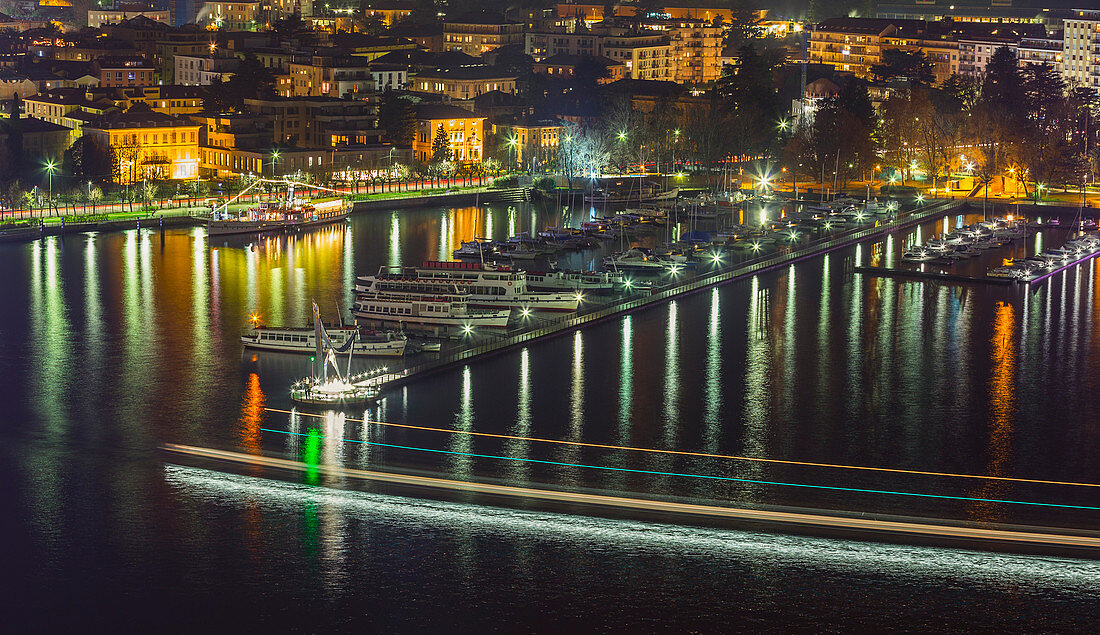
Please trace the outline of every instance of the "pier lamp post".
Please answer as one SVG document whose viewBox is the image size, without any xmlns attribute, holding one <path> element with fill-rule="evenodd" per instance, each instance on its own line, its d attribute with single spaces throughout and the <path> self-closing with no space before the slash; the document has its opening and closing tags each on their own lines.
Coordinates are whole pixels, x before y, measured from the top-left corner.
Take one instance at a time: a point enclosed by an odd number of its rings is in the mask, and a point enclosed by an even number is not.
<svg viewBox="0 0 1100 635">
<path fill-rule="evenodd" d="M 52 177 L 54 172 L 57 168 L 55 163 L 52 159 L 48 159 L 46 163 L 45 169 L 48 173 L 49 185 L 49 194 L 51 210 L 53 208 L 52 187 Z"/>
</svg>

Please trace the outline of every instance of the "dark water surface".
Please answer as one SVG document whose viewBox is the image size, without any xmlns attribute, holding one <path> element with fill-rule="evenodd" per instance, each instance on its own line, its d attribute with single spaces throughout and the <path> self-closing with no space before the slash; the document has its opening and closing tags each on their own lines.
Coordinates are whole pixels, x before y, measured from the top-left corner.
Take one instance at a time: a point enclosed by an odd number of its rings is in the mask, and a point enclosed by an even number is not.
<svg viewBox="0 0 1100 635">
<path fill-rule="evenodd" d="M 1084 630 L 1095 615 L 1100 567 L 1084 561 L 854 542 L 573 516 L 528 506 L 518 510 L 401 497 L 310 474 L 279 480 L 164 464 L 160 443 L 180 443 L 374 469 L 411 469 L 450 477 L 693 499 L 1096 529 L 1100 496 L 1081 488 L 644 453 L 407 430 L 348 418 L 520 436 L 770 459 L 1099 483 L 1100 293 L 1095 259 L 1031 287 L 949 286 L 854 274 L 855 264 L 895 265 L 906 245 L 944 230 L 942 221 L 713 290 L 411 383 L 366 411 L 318 418 L 262 411 L 290 407 L 286 388 L 309 368 L 302 356 L 242 352 L 238 337 L 252 311 L 271 324 L 306 325 L 314 297 L 327 318 L 349 305 L 354 277 L 385 265 L 448 257 L 460 240 L 580 222 L 544 208 L 486 207 L 359 215 L 345 226 L 299 236 L 209 245 L 202 231 L 142 232 L 74 236 L 0 247 L 5 302 L 0 305 L 0 379 L 6 387 L 0 441 L 5 565 L 16 623 L 47 629 L 102 623 L 117 628 L 456 630 L 468 625 L 494 630 L 607 629 L 662 630 L 670 625 L 710 631 L 784 626 L 930 629 L 975 624 L 996 628 Z M 1060 246 L 1065 230 L 1046 230 L 1025 248 Z M 595 265 L 599 253 L 571 256 L 571 266 Z M 980 270 L 1006 254 L 989 254 L 969 268 Z"/>
</svg>

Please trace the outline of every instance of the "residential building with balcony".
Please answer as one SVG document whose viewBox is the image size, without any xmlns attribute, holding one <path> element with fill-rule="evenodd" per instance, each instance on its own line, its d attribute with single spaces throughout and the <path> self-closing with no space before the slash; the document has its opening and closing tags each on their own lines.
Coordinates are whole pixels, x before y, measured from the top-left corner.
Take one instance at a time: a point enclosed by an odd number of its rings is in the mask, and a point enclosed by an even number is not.
<svg viewBox="0 0 1100 635">
<path fill-rule="evenodd" d="M 290 97 L 292 98 L 245 99 L 245 105 L 249 112 L 272 123 L 272 144 L 306 148 L 321 148 L 328 150 L 341 145 L 363 144 L 370 143 L 381 136 L 381 131 L 376 130 L 376 106 L 368 101 L 339 99 L 331 97 Z"/>
<path fill-rule="evenodd" d="M 525 37 L 525 53 L 538 61 L 560 54 L 598 57 L 606 57 L 625 66 L 627 79 L 673 80 L 674 72 L 672 63 L 670 39 L 667 34 L 659 32 L 648 32 L 618 27 L 595 27 L 591 29 L 581 27 L 571 31 L 566 26 L 548 30 L 528 32 Z"/>
<path fill-rule="evenodd" d="M 1063 75 L 1063 58 L 1064 46 L 1061 30 L 1045 38 L 1022 38 L 1016 47 L 1017 59 L 1022 69 L 1031 64 L 1046 64 L 1052 66 L 1059 75 Z"/>
<path fill-rule="evenodd" d="M 104 88 L 113 87 L 153 86 L 154 82 L 154 70 L 150 62 L 144 58 L 139 56 L 114 57 L 110 56 L 97 60 L 93 66 L 99 78 L 99 86 Z"/>
<path fill-rule="evenodd" d="M 236 72 L 240 65 L 240 59 L 236 57 L 230 57 L 207 55 L 176 55 L 173 74 L 176 84 L 184 86 L 204 86 L 220 83 Z"/>
<path fill-rule="evenodd" d="M 510 21 L 499 15 L 483 13 L 466 13 L 446 20 L 443 24 L 443 45 L 445 50 L 460 51 L 473 56 L 479 56 L 502 46 L 524 43 L 524 23 Z"/>
</svg>

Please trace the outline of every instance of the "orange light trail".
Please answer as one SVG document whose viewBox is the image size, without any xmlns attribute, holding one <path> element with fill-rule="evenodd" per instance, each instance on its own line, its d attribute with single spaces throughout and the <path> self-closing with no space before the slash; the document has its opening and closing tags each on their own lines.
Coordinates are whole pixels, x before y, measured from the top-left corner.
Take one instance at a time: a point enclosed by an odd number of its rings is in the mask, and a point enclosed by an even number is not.
<svg viewBox="0 0 1100 635">
<path fill-rule="evenodd" d="M 1100 484 L 1011 477 L 953 473 L 868 466 L 861 466 L 729 455 L 677 450 L 623 446 L 576 441 L 549 439 L 492 433 L 457 430 L 407 424 L 347 418 L 348 422 L 365 423 L 398 428 L 450 434 L 478 436 L 489 438 L 545 443 L 604 449 L 674 455 L 788 465 L 869 471 L 942 477 L 963 478 L 1010 482 L 1100 488 Z M 269 412 L 324 418 L 324 415 L 271 408 L 266 408 Z"/>
</svg>

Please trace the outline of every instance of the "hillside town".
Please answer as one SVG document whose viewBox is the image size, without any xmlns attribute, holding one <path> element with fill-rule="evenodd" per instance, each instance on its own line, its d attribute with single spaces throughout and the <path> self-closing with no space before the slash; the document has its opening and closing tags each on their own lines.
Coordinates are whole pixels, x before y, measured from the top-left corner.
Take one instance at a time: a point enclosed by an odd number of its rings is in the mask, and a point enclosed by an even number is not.
<svg viewBox="0 0 1100 635">
<path fill-rule="evenodd" d="M 5 0 L 0 3 L 0 171 L 6 208 L 53 206 L 109 196 L 178 196 L 238 189 L 251 178 L 288 175 L 349 190 L 417 189 L 427 184 L 508 182 L 508 174 L 554 175 L 560 187 L 582 177 L 635 173 L 673 174 L 704 181 L 736 173 L 738 181 L 894 182 L 935 190 L 940 181 L 965 185 L 1035 193 L 1038 185 L 1091 183 L 1096 172 L 1096 132 L 1088 130 L 1100 88 L 1100 11 L 977 4 L 881 4 L 864 17 L 833 16 L 817 4 L 785 15 L 737 1 L 692 0 L 504 5 L 490 3 L 475 13 L 466 3 L 413 0 L 205 2 L 182 0 L 130 3 L 78 0 Z M 982 151 L 996 137 L 997 153 Z"/>
</svg>

